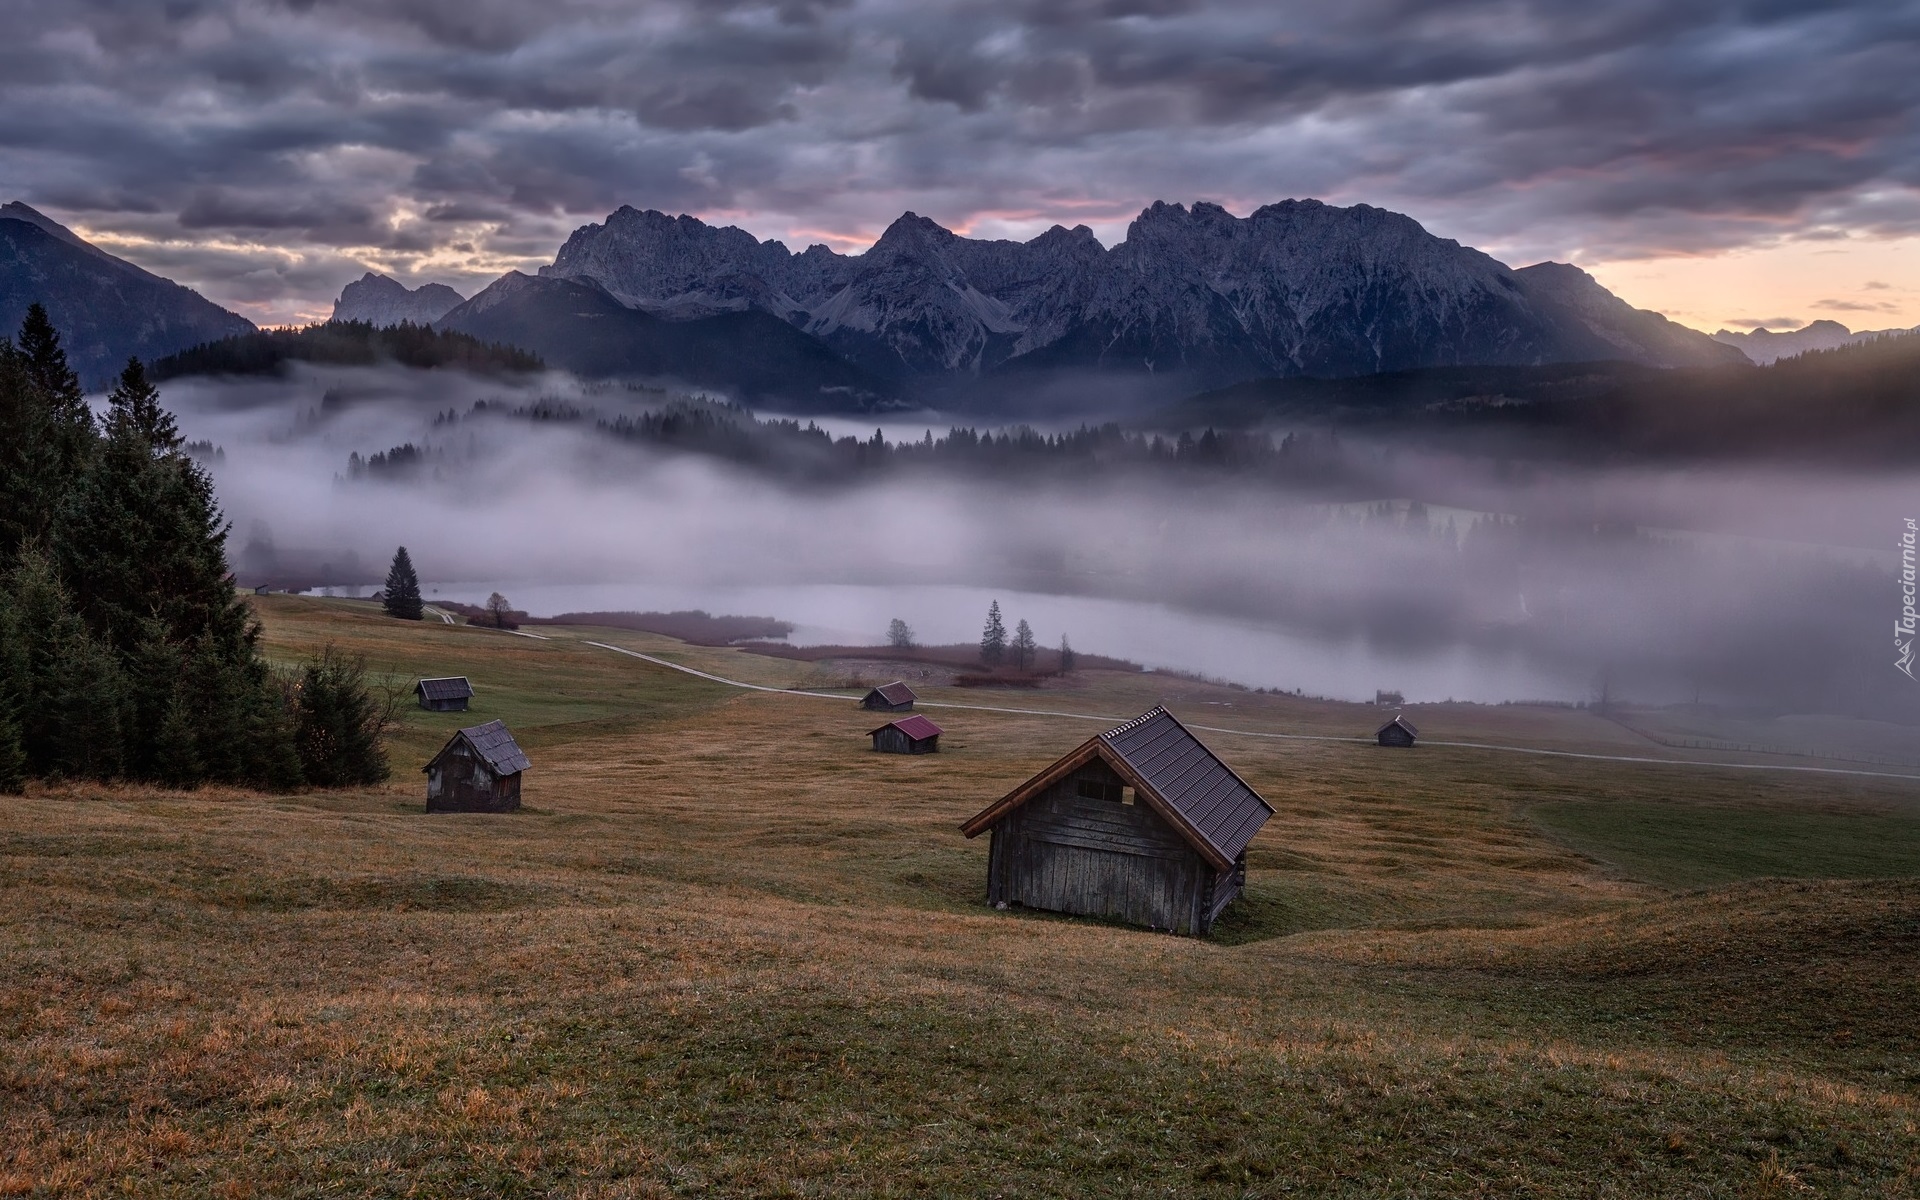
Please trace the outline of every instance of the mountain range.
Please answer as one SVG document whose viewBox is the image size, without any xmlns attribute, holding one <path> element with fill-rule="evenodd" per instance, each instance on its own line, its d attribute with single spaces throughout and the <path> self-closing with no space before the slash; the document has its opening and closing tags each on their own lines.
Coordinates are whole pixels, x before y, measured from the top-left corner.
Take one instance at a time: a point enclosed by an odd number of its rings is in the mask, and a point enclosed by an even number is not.
<svg viewBox="0 0 1920 1200">
<path fill-rule="evenodd" d="M 1825 319 L 1814 321 L 1799 329 L 1777 332 L 1762 327 L 1743 333 L 1722 328 L 1711 336 L 1718 342 L 1738 347 L 1755 364 L 1769 364 L 1781 358 L 1791 357 L 1813 350 L 1830 350 L 1844 346 L 1920 330 L 1893 329 L 1855 332 L 1842 323 Z"/>
<path fill-rule="evenodd" d="M 541 278 L 590 281 L 634 309 L 671 321 L 699 321 L 726 312 L 765 312 L 810 335 L 849 361 L 913 394 L 978 384 L 1025 390 L 1050 378 L 1152 379 L 1175 391 L 1263 377 L 1339 377 L 1433 366 L 1624 360 L 1665 367 L 1745 362 L 1739 350 L 1619 300 L 1578 268 L 1551 262 L 1515 271 L 1484 253 L 1432 235 L 1409 217 L 1376 208 L 1288 200 L 1237 218 L 1216 204 L 1152 204 L 1109 250 L 1085 226 L 1052 229 L 1027 242 L 966 238 L 912 212 L 902 216 L 863 254 L 843 256 L 820 244 L 797 253 L 738 229 L 626 207 L 572 234 Z"/>
<path fill-rule="evenodd" d="M 150 361 L 197 344 L 255 330 L 252 322 L 215 304 L 191 290 L 107 253 L 25 204 L 17 201 L 0 206 L 0 332 L 17 331 L 29 305 L 41 302 L 61 335 L 69 362 L 87 387 L 99 387 L 118 374 L 131 355 Z"/>
<path fill-rule="evenodd" d="M 1577 268 L 1556 262 L 1515 269 L 1384 209 L 1288 199 L 1238 218 L 1214 203 L 1151 204 L 1110 249 L 1085 226 L 1052 228 L 1027 242 L 968 238 L 915 213 L 901 215 L 865 253 L 843 255 L 821 244 L 796 252 L 737 228 L 626 207 L 575 231 L 538 275 L 511 272 L 469 299 L 441 283 L 412 288 L 373 272 L 348 285 L 333 308 L 335 320 L 433 325 L 528 349 L 552 365 L 587 375 L 661 377 L 793 411 L 870 410 L 926 403 L 1026 411 L 1068 394 L 1162 399 L 1261 378 L 1341 378 L 1426 368 L 1618 361 L 1663 368 L 1746 363 L 1749 350 L 1631 307 Z M 98 250 L 24 204 L 0 207 L 0 321 L 14 321 L 34 298 L 46 302 L 84 376 L 97 382 L 135 353 L 151 358 L 253 327 L 186 289 Z"/>
</svg>

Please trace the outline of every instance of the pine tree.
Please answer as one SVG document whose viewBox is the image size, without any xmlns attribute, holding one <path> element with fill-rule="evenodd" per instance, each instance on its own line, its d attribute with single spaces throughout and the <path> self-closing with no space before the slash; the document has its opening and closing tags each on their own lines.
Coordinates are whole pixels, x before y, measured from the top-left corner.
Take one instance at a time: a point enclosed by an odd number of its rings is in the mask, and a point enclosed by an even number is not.
<svg viewBox="0 0 1920 1200">
<path fill-rule="evenodd" d="M 401 545 L 393 559 L 383 592 L 383 609 L 389 616 L 410 620 L 421 620 L 424 613 L 418 578 L 406 548 Z"/>
<path fill-rule="evenodd" d="M 391 772 L 381 742 L 388 713 L 374 696 L 366 681 L 364 660 L 345 658 L 329 644 L 318 658 L 306 664 L 294 689 L 295 738 L 305 779 L 316 786 L 333 787 L 382 782 Z"/>
<path fill-rule="evenodd" d="M 1059 669 L 1061 674 L 1066 674 L 1075 670 L 1077 665 L 1077 656 L 1070 645 L 1067 636 L 1063 634 L 1060 645 L 1059 654 Z"/>
<path fill-rule="evenodd" d="M 85 411 L 84 394 L 77 376 L 69 366 L 59 335 L 42 304 L 35 302 L 27 309 L 18 339 L 19 351 L 24 356 L 31 379 L 58 408 Z"/>
<path fill-rule="evenodd" d="M 888 643 L 891 647 L 905 649 L 913 648 L 916 644 L 914 634 L 910 626 L 902 619 L 896 617 L 891 620 L 888 631 Z"/>
<path fill-rule="evenodd" d="M 1015 664 L 1023 670 L 1029 668 L 1033 663 L 1037 650 L 1035 635 L 1025 618 L 1018 621 L 1012 641 L 1012 647 Z"/>
<path fill-rule="evenodd" d="M 989 666 L 996 666 L 1003 660 L 1007 638 L 1007 632 L 1003 622 L 997 599 L 991 602 L 980 645 L 980 656 L 983 663 Z"/>
<path fill-rule="evenodd" d="M 131 660 L 140 646 L 156 637 L 178 647 L 207 637 L 233 660 L 251 659 L 258 630 L 247 607 L 234 594 L 225 554 L 227 527 L 214 496 L 211 478 L 196 464 L 179 453 L 156 458 L 146 439 L 124 423 L 94 454 L 57 516 L 54 543 L 60 570 L 79 612 L 121 655 Z"/>
<path fill-rule="evenodd" d="M 179 450 L 183 442 L 172 414 L 159 404 L 159 391 L 150 381 L 140 358 L 131 357 L 108 397 L 109 413 L 106 423 L 108 435 L 130 434 L 143 440 L 154 454 L 170 454 Z"/>
<path fill-rule="evenodd" d="M 49 420 L 50 446 L 62 476 L 77 472 L 96 434 L 78 377 L 69 365 L 61 341 L 44 307 L 36 302 L 29 306 L 20 331 L 18 351 L 27 375 L 44 399 Z"/>
</svg>

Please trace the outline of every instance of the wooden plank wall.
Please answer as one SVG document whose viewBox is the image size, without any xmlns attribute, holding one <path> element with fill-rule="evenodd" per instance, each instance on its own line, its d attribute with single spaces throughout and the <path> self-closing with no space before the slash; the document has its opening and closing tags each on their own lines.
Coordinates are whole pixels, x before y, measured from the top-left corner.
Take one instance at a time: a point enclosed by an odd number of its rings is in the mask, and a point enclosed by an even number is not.
<svg viewBox="0 0 1920 1200">
<path fill-rule="evenodd" d="M 1016 811 L 996 828 L 990 856 L 989 900 L 1051 911 L 1112 918 L 1187 934 L 1204 932 L 1213 917 L 1206 896 L 1215 873 L 1190 846 L 1144 802 L 1129 804 L 1078 795 L 1081 779 L 1117 787 L 1121 781 L 1102 764 L 1091 764 Z"/>
</svg>

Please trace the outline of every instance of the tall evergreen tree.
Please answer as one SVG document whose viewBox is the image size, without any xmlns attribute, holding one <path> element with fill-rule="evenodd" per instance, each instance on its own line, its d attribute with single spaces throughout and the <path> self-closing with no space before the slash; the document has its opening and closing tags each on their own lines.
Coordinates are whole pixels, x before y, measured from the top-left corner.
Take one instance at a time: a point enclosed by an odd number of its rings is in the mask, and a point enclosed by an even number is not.
<svg viewBox="0 0 1920 1200">
<path fill-rule="evenodd" d="M 25 358 L 8 339 L 0 338 L 0 563 L 7 563 L 22 544 L 48 534 L 55 501 L 64 493 L 66 482 L 62 472 L 59 440 L 54 435 L 52 415 L 44 392 L 34 383 Z"/>
<path fill-rule="evenodd" d="M 1011 644 L 1015 665 L 1024 670 L 1032 666 L 1037 651 L 1035 636 L 1028 622 L 1023 618 L 1018 621 Z"/>
<path fill-rule="evenodd" d="M 997 599 L 991 602 L 980 645 L 981 662 L 989 666 L 997 666 L 1003 659 L 1008 638 Z"/>
<path fill-rule="evenodd" d="M 34 302 L 27 309 L 19 335 L 19 350 L 25 359 L 32 379 L 57 407 L 84 411 L 84 394 L 77 376 L 69 365 L 59 335 L 42 303 Z"/>
<path fill-rule="evenodd" d="M 69 476 L 78 470 L 96 432 L 78 377 L 69 364 L 58 333 L 41 303 L 29 305 L 19 335 L 19 352 L 28 377 L 42 394 L 48 415 L 50 447 L 62 473 Z"/>
<path fill-rule="evenodd" d="M 106 422 L 108 437 L 129 433 L 143 440 L 155 454 L 169 454 L 179 450 L 183 442 L 173 415 L 160 404 L 158 390 L 150 381 L 144 365 L 138 357 L 131 357 L 108 397 L 109 411 Z"/>
<path fill-rule="evenodd" d="M 387 615 L 406 620 L 421 620 L 424 613 L 418 578 L 406 548 L 401 545 L 393 559 L 383 592 L 383 607 Z"/>
<path fill-rule="evenodd" d="M 122 423 L 95 453 L 58 516 L 54 541 L 61 572 L 83 617 L 121 654 L 129 657 L 155 636 L 177 647 L 208 637 L 231 659 L 249 659 L 257 632 L 249 609 L 234 595 L 225 555 L 227 527 L 215 501 L 211 480 L 197 464 L 177 452 L 155 457 L 150 442 L 129 424 Z"/>
<path fill-rule="evenodd" d="M 1070 645 L 1067 635 L 1063 634 L 1061 640 L 1059 651 L 1059 669 L 1062 674 L 1070 673 L 1076 669 L 1078 657 Z"/>
</svg>

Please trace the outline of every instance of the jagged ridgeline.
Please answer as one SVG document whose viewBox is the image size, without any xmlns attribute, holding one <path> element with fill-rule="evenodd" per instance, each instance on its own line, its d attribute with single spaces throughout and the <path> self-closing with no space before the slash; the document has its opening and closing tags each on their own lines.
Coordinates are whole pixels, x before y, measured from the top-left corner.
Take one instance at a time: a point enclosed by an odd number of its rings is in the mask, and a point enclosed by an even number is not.
<svg viewBox="0 0 1920 1200">
<path fill-rule="evenodd" d="M 207 474 L 190 456 L 139 359 L 128 360 L 111 392 L 105 421 L 93 418 L 45 309 L 30 306 L 16 343 L 0 337 L 0 791 L 17 791 L 31 778 L 133 779 L 187 787 L 210 781 L 272 787 L 372 783 L 388 774 L 379 739 L 393 702 L 374 698 L 361 665 L 329 653 L 299 669 L 275 670 L 258 653 L 259 625 L 234 590 L 225 555 L 226 525 Z"/>
<path fill-rule="evenodd" d="M 202 344 L 161 359 L 154 367 L 159 380 L 192 375 L 269 375 L 281 373 L 292 362 L 339 366 L 398 365 L 423 369 L 454 368 L 483 373 L 531 372 L 543 369 L 544 363 L 535 353 L 465 334 L 405 322 L 385 328 L 359 321 L 334 321 L 302 328 L 255 331 Z"/>
</svg>

